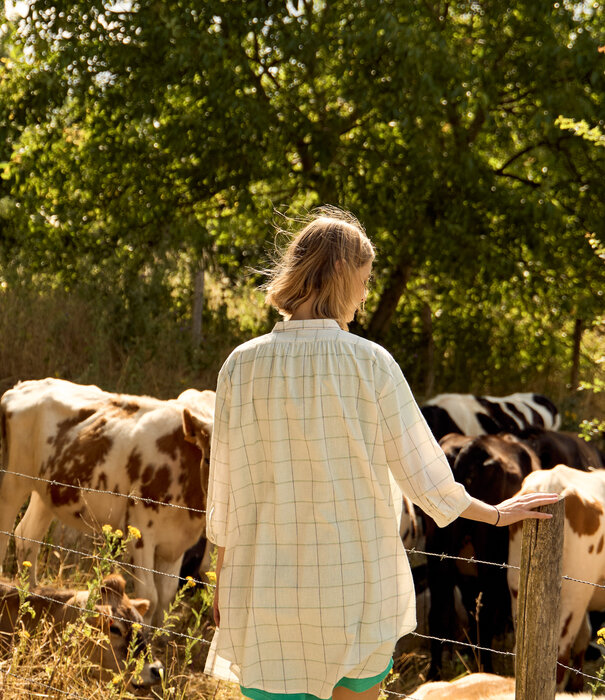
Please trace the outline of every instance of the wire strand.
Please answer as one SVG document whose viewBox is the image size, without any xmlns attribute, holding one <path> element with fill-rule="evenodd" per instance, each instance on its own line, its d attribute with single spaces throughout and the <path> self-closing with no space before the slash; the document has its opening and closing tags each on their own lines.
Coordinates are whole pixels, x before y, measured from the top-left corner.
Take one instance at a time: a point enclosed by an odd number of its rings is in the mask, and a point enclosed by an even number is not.
<svg viewBox="0 0 605 700">
<path fill-rule="evenodd" d="M 108 557 L 104 557 L 91 553 L 73 549 L 60 545 L 54 544 L 16 534 L 0 529 L 0 535 L 6 535 L 12 538 L 60 550 L 64 552 L 75 554 L 87 558 L 103 561 L 107 561 L 116 566 L 139 570 L 180 580 L 185 580 L 179 575 L 162 571 L 128 562 L 120 561 Z M 191 577 L 196 585 L 202 585 L 211 588 L 215 588 L 214 584 Z"/>
<path fill-rule="evenodd" d="M 42 477 L 7 470 L 0 467 L 0 473 L 10 474 L 36 481 L 56 486 L 75 489 L 88 492 L 130 499 L 153 505 L 164 506 L 201 514 L 206 514 L 205 510 L 157 500 L 131 494 L 124 494 L 120 492 L 99 489 L 61 482 L 54 480 L 46 479 Z"/>
</svg>

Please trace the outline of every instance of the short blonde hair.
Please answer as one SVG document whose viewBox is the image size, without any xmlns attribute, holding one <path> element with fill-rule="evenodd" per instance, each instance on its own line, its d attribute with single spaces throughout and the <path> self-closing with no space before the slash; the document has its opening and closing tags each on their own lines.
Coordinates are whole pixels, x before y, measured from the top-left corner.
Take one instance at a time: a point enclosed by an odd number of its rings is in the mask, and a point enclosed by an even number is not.
<svg viewBox="0 0 605 700">
<path fill-rule="evenodd" d="M 283 317 L 289 319 L 299 306 L 315 294 L 312 310 L 313 317 L 335 319 L 344 330 L 358 303 L 353 294 L 353 272 L 375 258 L 375 250 L 358 219 L 349 213 L 333 207 L 324 207 L 313 212 L 300 232 L 295 235 L 282 253 L 274 268 L 269 272 L 270 280 L 263 286 L 266 291 L 266 302 L 276 308 Z"/>
</svg>

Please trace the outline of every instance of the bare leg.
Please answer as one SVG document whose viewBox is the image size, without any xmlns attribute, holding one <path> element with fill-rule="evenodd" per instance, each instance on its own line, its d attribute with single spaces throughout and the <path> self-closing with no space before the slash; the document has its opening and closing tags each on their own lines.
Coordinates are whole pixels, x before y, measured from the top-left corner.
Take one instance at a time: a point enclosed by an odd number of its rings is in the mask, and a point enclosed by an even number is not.
<svg viewBox="0 0 605 700">
<path fill-rule="evenodd" d="M 334 688 L 332 696 L 332 700 L 377 700 L 380 692 L 381 685 L 380 683 L 363 692 L 356 692 L 342 686 Z"/>
</svg>

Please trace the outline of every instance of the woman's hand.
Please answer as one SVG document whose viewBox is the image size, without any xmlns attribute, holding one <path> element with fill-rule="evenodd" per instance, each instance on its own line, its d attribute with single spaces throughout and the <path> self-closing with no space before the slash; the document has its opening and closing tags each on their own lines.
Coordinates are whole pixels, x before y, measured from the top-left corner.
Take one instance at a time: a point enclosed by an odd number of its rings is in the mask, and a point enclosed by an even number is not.
<svg viewBox="0 0 605 700">
<path fill-rule="evenodd" d="M 499 514 L 499 521 L 494 523 L 498 526 L 508 526 L 512 524 L 529 518 L 538 519 L 547 519 L 553 516 L 550 514 L 539 512 L 534 509 L 540 506 L 547 505 L 557 502 L 560 498 L 560 494 L 554 493 L 545 493 L 535 492 L 529 493 L 517 494 L 511 498 L 506 500 L 495 506 Z"/>
<path fill-rule="evenodd" d="M 473 497 L 471 504 L 460 516 L 473 520 L 503 527 L 529 518 L 540 519 L 547 519 L 553 517 L 549 514 L 540 512 L 533 509 L 543 505 L 548 505 L 556 502 L 560 499 L 560 494 L 535 492 L 531 493 L 517 494 L 511 498 L 504 501 L 497 505 L 490 505 Z"/>
</svg>

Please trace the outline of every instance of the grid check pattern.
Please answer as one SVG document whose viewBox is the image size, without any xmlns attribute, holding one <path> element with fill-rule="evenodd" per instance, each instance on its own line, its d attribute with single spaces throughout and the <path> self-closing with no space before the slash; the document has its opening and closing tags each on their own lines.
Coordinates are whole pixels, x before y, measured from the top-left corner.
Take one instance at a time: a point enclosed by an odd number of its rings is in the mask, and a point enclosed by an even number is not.
<svg viewBox="0 0 605 700">
<path fill-rule="evenodd" d="M 310 693 L 326 699 L 342 676 L 361 678 L 377 675 L 387 667 L 397 639 L 415 628 L 415 597 L 409 565 L 399 536 L 397 517 L 402 491 L 441 525 L 451 522 L 470 504 L 470 496 L 453 478 L 448 462 L 428 429 L 396 361 L 378 345 L 341 330 L 334 320 L 278 322 L 273 332 L 240 346 L 228 358 L 219 375 L 211 453 L 207 532 L 210 541 L 227 548 L 220 581 L 221 628 L 216 635 L 205 671 L 222 678 L 221 668 L 229 668 L 243 686 L 278 693 Z"/>
</svg>

